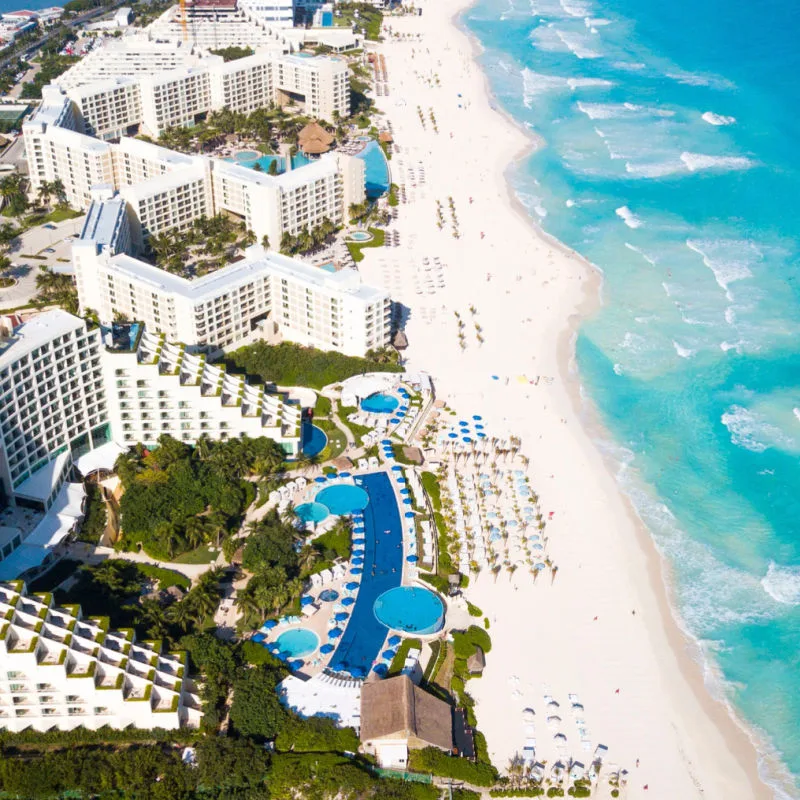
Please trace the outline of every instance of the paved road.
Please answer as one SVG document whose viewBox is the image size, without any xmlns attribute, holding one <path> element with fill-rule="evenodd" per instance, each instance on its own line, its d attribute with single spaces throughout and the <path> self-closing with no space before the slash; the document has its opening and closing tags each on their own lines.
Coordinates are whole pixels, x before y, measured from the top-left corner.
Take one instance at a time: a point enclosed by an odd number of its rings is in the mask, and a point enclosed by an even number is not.
<svg viewBox="0 0 800 800">
<path fill-rule="evenodd" d="M 123 5 L 128 0 L 118 0 L 111 5 L 97 8 L 88 11 L 84 14 L 68 20 L 63 20 L 64 25 L 71 28 L 77 27 L 84 23 L 89 21 L 94 18 L 108 13 Z M 46 33 L 37 40 L 26 47 L 24 51 L 20 52 L 0 58 L 0 70 L 8 65 L 12 60 L 20 58 L 26 52 L 31 52 L 38 49 L 55 34 L 56 30 L 51 30 Z"/>
<path fill-rule="evenodd" d="M 85 217 L 81 217 L 56 223 L 50 223 L 51 227 L 40 226 L 31 229 L 20 236 L 8 254 L 14 266 L 4 273 L 17 279 L 17 284 L 7 289 L 0 289 L 0 308 L 15 308 L 29 303 L 36 294 L 36 277 L 41 266 L 48 266 L 56 271 L 69 273 L 73 272 L 71 263 L 59 262 L 58 259 L 70 259 L 72 244 L 65 239 L 79 234 Z M 42 254 L 45 259 L 26 259 L 23 255 L 37 255 Z M 45 249 L 52 249 L 54 253 L 44 253 Z"/>
</svg>

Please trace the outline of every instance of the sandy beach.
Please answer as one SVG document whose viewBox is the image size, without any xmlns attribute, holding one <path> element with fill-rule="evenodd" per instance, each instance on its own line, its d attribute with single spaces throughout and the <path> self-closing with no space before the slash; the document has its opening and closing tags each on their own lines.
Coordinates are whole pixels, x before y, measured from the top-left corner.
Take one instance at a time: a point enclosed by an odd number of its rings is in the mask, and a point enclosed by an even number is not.
<svg viewBox="0 0 800 800">
<path fill-rule="evenodd" d="M 397 149 L 390 163 L 393 182 L 405 188 L 398 219 L 391 226 L 399 246 L 367 250 L 360 268 L 367 281 L 386 286 L 407 309 L 408 367 L 431 372 L 439 395 L 462 414 L 482 414 L 492 434 L 521 436 L 532 484 L 551 520 L 545 530 L 558 575 L 533 581 L 528 573 L 494 576 L 487 572 L 472 581 L 466 595 L 490 618 L 493 646 L 483 678 L 471 683 L 480 729 L 485 733 L 494 763 L 503 770 L 529 737 L 536 739 L 537 759 L 556 760 L 547 702 L 559 702 L 571 757 L 588 765 L 597 744 L 609 748 L 605 761 L 629 771 L 626 798 L 761 798 L 772 794 L 758 778 L 756 749 L 725 707 L 705 690 L 701 665 L 692 657 L 694 644 L 681 632 L 670 612 L 660 558 L 595 446 L 597 423 L 580 397 L 578 378 L 571 363 L 575 328 L 599 303 L 601 278 L 587 263 L 538 232 L 510 193 L 504 176 L 511 162 L 530 151 L 534 141 L 494 108 L 482 73 L 473 59 L 475 46 L 453 21 L 469 0 L 423 0 L 421 17 L 386 18 L 392 33 L 378 49 L 385 57 L 389 90 L 375 99 L 392 129 Z M 593 743 L 591 751 L 581 750 L 569 695 L 580 698 L 582 723 Z M 459 342 L 457 312 L 466 323 L 464 348 Z"/>
</svg>

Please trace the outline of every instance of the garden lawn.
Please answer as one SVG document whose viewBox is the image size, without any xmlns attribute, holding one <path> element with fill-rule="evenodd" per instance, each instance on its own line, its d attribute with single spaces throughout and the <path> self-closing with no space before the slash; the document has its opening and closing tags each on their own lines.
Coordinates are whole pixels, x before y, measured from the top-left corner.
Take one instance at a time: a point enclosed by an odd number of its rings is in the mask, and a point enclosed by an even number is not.
<svg viewBox="0 0 800 800">
<path fill-rule="evenodd" d="M 173 563 L 192 564 L 208 564 L 216 560 L 218 553 L 210 550 L 208 545 L 204 545 L 193 550 L 188 551 L 173 559 Z"/>
<path fill-rule="evenodd" d="M 349 251 L 353 259 L 353 261 L 357 263 L 363 260 L 364 256 L 361 249 L 365 248 L 380 247 L 384 245 L 385 239 L 385 234 L 384 230 L 377 228 L 369 228 L 369 232 L 373 235 L 373 239 L 367 242 L 362 243 L 350 242 L 346 242 Z"/>
</svg>

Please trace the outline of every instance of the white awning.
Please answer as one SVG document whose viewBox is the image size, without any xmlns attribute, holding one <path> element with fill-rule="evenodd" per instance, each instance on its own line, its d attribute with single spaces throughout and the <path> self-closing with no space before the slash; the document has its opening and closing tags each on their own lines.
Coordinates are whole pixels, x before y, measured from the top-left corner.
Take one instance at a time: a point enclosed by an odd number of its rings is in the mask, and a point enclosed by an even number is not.
<svg viewBox="0 0 800 800">
<path fill-rule="evenodd" d="M 62 474 L 66 464 L 70 458 L 69 451 L 64 451 L 38 470 L 14 490 L 15 495 L 39 501 L 46 503 Z"/>
<path fill-rule="evenodd" d="M 118 456 L 125 452 L 125 448 L 112 441 L 102 445 L 89 451 L 75 460 L 74 464 L 84 477 L 99 469 L 112 470 Z"/>
</svg>

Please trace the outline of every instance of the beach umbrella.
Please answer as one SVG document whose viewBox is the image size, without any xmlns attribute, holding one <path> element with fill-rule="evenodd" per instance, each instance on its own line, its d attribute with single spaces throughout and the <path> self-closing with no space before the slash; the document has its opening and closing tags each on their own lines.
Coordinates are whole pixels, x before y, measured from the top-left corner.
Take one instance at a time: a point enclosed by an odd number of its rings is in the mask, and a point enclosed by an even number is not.
<svg viewBox="0 0 800 800">
<path fill-rule="evenodd" d="M 394 658 L 396 654 L 396 650 L 388 649 L 383 651 L 381 655 L 383 659 L 390 660 Z"/>
<path fill-rule="evenodd" d="M 358 575 L 362 574 L 363 570 L 361 567 L 354 567 L 349 571 L 354 575 Z"/>
<path fill-rule="evenodd" d="M 399 493 L 402 495 L 406 495 L 410 494 L 410 490 L 406 488 L 403 488 L 399 490 Z"/>
<path fill-rule="evenodd" d="M 405 498 L 402 500 L 402 504 L 405 505 L 412 505 L 412 501 L 408 498 Z"/>
<path fill-rule="evenodd" d="M 399 417 L 394 417 L 390 419 L 390 424 L 397 424 L 401 421 Z"/>
<path fill-rule="evenodd" d="M 484 439 L 486 438 L 486 434 L 482 432 L 478 432 L 476 436 L 480 439 Z"/>
<path fill-rule="evenodd" d="M 345 583 L 345 588 L 350 591 L 352 591 L 358 588 L 359 586 L 359 582 L 355 581 L 351 581 L 346 584 Z"/>
<path fill-rule="evenodd" d="M 406 478 L 401 476 L 396 478 L 396 482 L 399 484 L 403 484 L 407 483 L 407 479 Z"/>
<path fill-rule="evenodd" d="M 328 633 L 328 637 L 331 639 L 335 639 L 341 637 L 342 633 L 343 633 L 342 629 L 338 628 L 332 628 Z"/>
<path fill-rule="evenodd" d="M 403 468 L 399 465 L 396 465 L 391 467 L 391 470 L 395 472 L 402 471 Z"/>
<path fill-rule="evenodd" d="M 265 634 L 261 633 L 256 633 L 252 638 L 253 642 L 260 643 L 264 641 L 266 637 Z"/>
<path fill-rule="evenodd" d="M 497 375 L 492 375 L 490 376 L 492 380 L 499 380 L 499 376 Z"/>
<path fill-rule="evenodd" d="M 301 598 L 301 606 L 305 606 L 313 604 L 314 600 L 314 598 L 310 596 L 306 595 Z"/>
<path fill-rule="evenodd" d="M 334 619 L 337 621 L 343 621 L 347 619 L 348 619 L 349 615 L 347 612 L 339 612 L 334 615 Z"/>
<path fill-rule="evenodd" d="M 314 479 L 316 481 L 314 482 L 321 483 L 326 482 L 327 478 L 322 476 L 319 476 Z"/>
<path fill-rule="evenodd" d="M 335 647 L 331 644 L 327 643 L 320 646 L 320 653 L 324 654 L 328 654 L 334 651 Z"/>
<path fill-rule="evenodd" d="M 473 415 L 472 418 L 474 421 L 478 421 L 482 420 L 482 417 L 483 416 L 475 414 L 477 415 Z"/>
<path fill-rule="evenodd" d="M 409 511 L 404 513 L 404 517 L 408 519 L 413 518 L 415 517 L 415 513 L 411 511 Z"/>
<path fill-rule="evenodd" d="M 351 559 L 352 564 L 357 565 L 363 565 L 364 559 L 361 557 L 355 557 Z"/>
<path fill-rule="evenodd" d="M 297 671 L 304 666 L 304 660 L 299 659 L 292 661 L 288 662 L 288 665 L 292 671 Z"/>
<path fill-rule="evenodd" d="M 398 645 L 402 640 L 402 637 L 401 637 L 397 635 L 392 635 L 388 640 L 388 644 L 394 646 Z"/>
<path fill-rule="evenodd" d="M 266 629 L 270 630 L 276 627 L 278 623 L 274 620 L 270 619 L 270 620 L 265 621 L 262 627 L 266 628 Z"/>
<path fill-rule="evenodd" d="M 457 438 L 457 434 L 455 432 L 451 432 L 447 434 L 449 438 L 453 439 Z"/>
<path fill-rule="evenodd" d="M 355 600 L 351 597 L 345 597 L 340 603 L 344 606 L 352 606 L 355 602 Z"/>
<path fill-rule="evenodd" d="M 387 672 L 388 668 L 385 664 L 379 663 L 373 667 L 373 671 L 380 676 L 384 676 Z"/>
<path fill-rule="evenodd" d="M 280 648 L 277 644 L 273 644 L 269 649 L 272 653 L 276 655 L 280 653 Z"/>
<path fill-rule="evenodd" d="M 480 424 L 475 424 L 474 427 L 477 430 L 482 430 L 484 429 L 484 425 L 479 423 Z"/>
<path fill-rule="evenodd" d="M 406 416 L 406 412 L 401 410 L 395 413 L 398 418 L 402 418 Z"/>
<path fill-rule="evenodd" d="M 365 676 L 365 672 L 363 668 L 359 666 L 352 666 L 347 670 L 352 677 L 358 678 L 362 678 Z"/>
<path fill-rule="evenodd" d="M 387 439 L 383 439 L 382 441 L 381 439 L 381 445 L 387 445 L 391 446 L 392 443 L 391 440 Z"/>
<path fill-rule="evenodd" d="M 409 555 L 405 560 L 409 563 L 415 563 L 418 561 L 418 557 L 414 555 Z"/>
<path fill-rule="evenodd" d="M 462 440 L 465 443 L 469 443 L 473 440 L 469 437 L 463 437 Z"/>
</svg>

